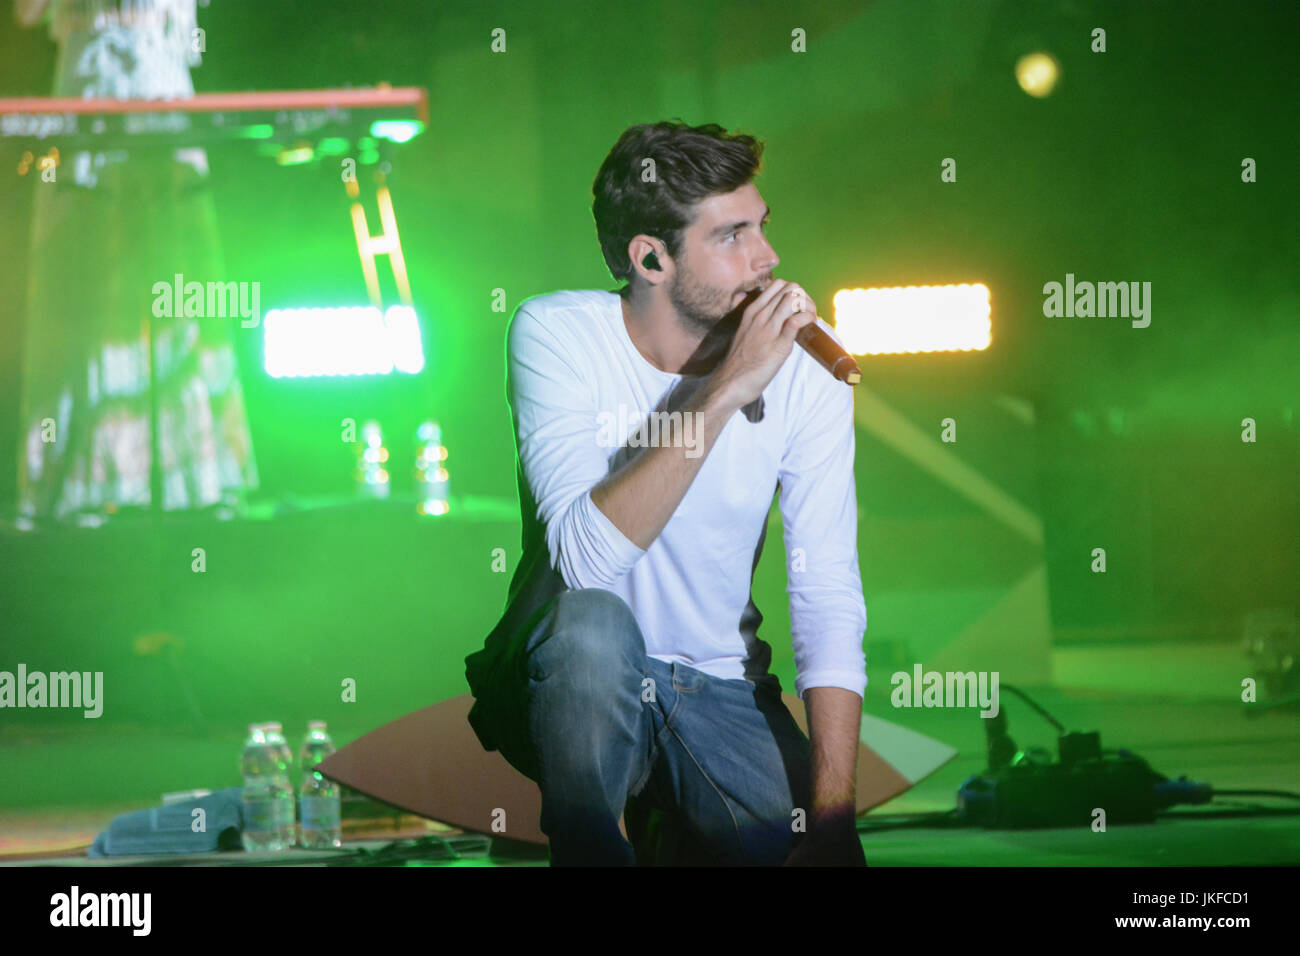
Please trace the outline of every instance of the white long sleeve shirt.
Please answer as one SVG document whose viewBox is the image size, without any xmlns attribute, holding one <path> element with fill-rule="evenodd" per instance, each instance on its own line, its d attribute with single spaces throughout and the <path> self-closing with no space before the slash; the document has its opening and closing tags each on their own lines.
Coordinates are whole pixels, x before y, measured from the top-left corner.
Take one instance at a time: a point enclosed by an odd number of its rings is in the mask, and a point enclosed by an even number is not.
<svg viewBox="0 0 1300 956">
<path fill-rule="evenodd" d="M 591 488 L 647 445 L 673 442 L 703 452 L 702 436 L 679 416 L 675 433 L 654 413 L 677 411 L 702 380 L 661 371 L 641 354 L 628 335 L 618 294 L 586 289 L 549 293 L 522 302 L 507 328 L 507 394 L 516 433 L 525 541 L 545 542 L 550 565 L 568 588 L 603 588 L 623 597 L 639 624 L 649 655 L 665 662 L 679 662 L 719 678 L 753 680 L 770 672 L 770 646 L 756 635 L 762 617 L 752 599 L 752 585 L 774 493 L 779 485 L 798 696 L 817 686 L 841 687 L 862 695 L 867 683 L 862 640 L 867 621 L 858 565 L 852 388 L 836 380 L 797 344 L 757 402 L 730 418 L 667 525 L 645 551 L 628 539 L 591 500 Z"/>
</svg>

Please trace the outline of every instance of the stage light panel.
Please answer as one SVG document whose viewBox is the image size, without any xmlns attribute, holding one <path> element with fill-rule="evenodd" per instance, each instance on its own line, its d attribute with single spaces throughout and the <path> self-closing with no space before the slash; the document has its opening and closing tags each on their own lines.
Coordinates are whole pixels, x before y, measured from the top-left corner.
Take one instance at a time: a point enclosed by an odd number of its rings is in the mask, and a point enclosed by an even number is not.
<svg viewBox="0 0 1300 956">
<path fill-rule="evenodd" d="M 984 284 L 840 289 L 833 297 L 836 332 L 849 353 L 856 355 L 982 350 L 991 344 L 991 307 L 989 290 Z"/>
<path fill-rule="evenodd" d="M 264 317 L 265 369 L 275 378 L 348 375 L 391 374 L 394 370 L 407 374 L 422 372 L 424 362 L 418 319 L 410 306 L 393 306 L 383 313 L 374 306 L 361 307 L 272 309 Z"/>
</svg>

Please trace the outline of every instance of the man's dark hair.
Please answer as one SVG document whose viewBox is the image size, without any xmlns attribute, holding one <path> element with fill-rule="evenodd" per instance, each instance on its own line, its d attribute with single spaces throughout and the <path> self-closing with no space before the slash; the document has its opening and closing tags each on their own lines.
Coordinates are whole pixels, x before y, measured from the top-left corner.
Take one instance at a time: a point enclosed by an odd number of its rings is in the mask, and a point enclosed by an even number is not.
<svg viewBox="0 0 1300 956">
<path fill-rule="evenodd" d="M 634 235 L 647 234 L 663 241 L 668 255 L 676 259 L 682 249 L 685 229 L 696 219 L 695 204 L 711 195 L 729 193 L 751 181 L 760 169 L 764 143 L 744 134 L 729 135 L 718 123 L 692 127 L 678 120 L 632 126 L 624 131 L 602 164 L 593 184 L 593 212 L 601 251 L 613 276 L 631 283 L 636 273 L 628 257 L 628 246 Z"/>
</svg>

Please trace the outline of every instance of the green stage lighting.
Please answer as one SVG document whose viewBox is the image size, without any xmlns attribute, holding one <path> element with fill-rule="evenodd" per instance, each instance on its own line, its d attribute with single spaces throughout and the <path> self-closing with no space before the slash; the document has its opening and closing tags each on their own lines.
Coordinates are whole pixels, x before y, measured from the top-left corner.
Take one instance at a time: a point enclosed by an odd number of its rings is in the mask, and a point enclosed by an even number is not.
<svg viewBox="0 0 1300 956">
<path fill-rule="evenodd" d="M 371 135 L 377 138 L 385 139 L 398 144 L 408 142 L 423 131 L 423 124 L 417 120 L 379 120 L 371 124 L 370 131 Z"/>
</svg>

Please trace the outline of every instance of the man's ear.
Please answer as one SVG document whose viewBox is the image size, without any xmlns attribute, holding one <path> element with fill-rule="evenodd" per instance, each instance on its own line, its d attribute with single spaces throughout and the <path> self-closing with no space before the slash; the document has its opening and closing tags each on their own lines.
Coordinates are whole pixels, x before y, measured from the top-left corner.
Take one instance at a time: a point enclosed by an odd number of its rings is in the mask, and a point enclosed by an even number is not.
<svg viewBox="0 0 1300 956">
<path fill-rule="evenodd" d="M 666 250 L 645 238 L 637 237 L 629 245 L 629 257 L 634 272 L 639 273 L 644 280 L 651 285 L 656 284 L 656 279 L 662 279 L 664 270 L 660 258 L 660 254 L 666 254 Z"/>
</svg>

